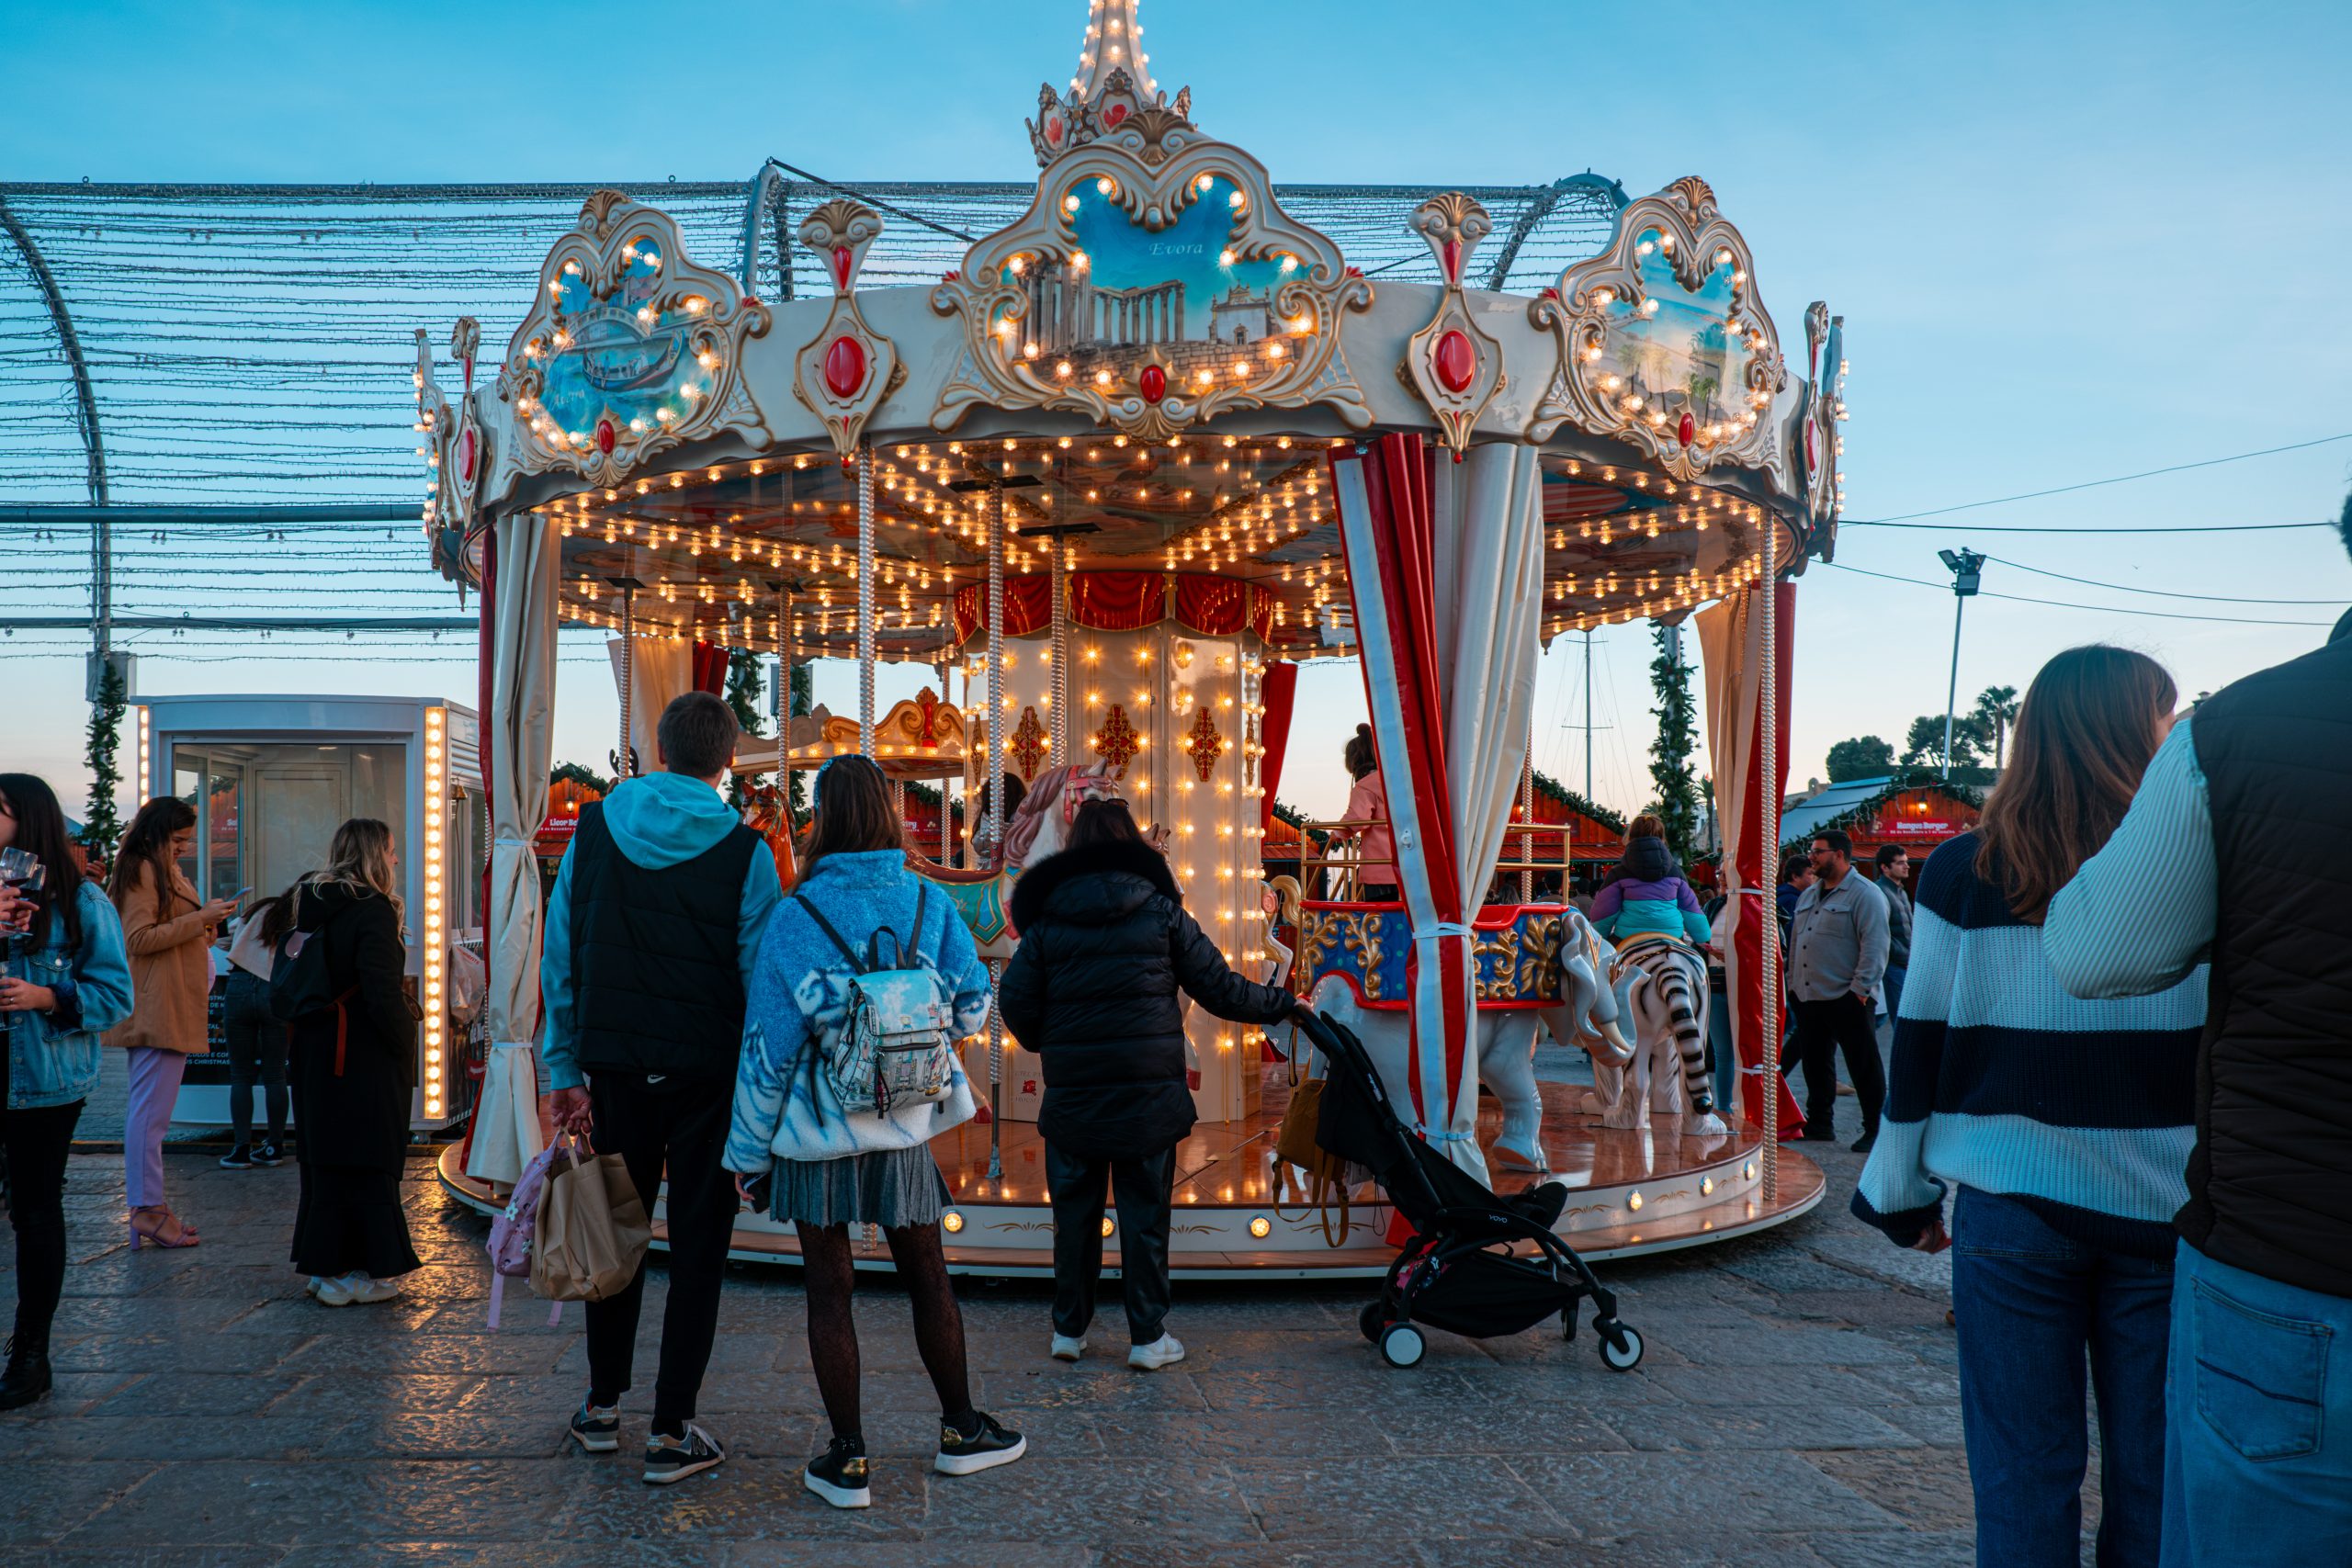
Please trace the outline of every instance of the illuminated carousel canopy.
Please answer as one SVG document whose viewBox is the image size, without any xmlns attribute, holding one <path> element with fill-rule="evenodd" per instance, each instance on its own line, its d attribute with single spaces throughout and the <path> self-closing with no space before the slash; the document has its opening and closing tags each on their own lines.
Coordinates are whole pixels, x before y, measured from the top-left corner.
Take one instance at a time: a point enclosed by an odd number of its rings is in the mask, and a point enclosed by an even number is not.
<svg viewBox="0 0 2352 1568">
<path fill-rule="evenodd" d="M 865 281 L 906 221 L 844 195 L 814 209 L 797 228 L 793 280 L 813 263 L 820 297 L 763 301 L 694 254 L 667 212 L 600 191 L 552 249 L 499 376 L 448 406 L 421 355 L 420 414 L 431 430 L 437 520 L 476 539 L 486 517 L 528 510 L 560 521 L 561 614 L 570 622 L 617 626 L 625 592 L 636 632 L 820 656 L 856 651 L 858 460 L 870 453 L 877 533 L 872 596 L 877 657 L 944 662 L 985 623 L 986 493 L 1007 508 L 1010 634 L 1043 626 L 1028 604 L 1060 561 L 1096 601 L 1159 594 L 1177 618 L 1214 584 L 1278 654 L 1299 658 L 1353 645 L 1327 461 L 1332 448 L 1385 431 L 1423 431 L 1443 453 L 1503 440 L 1540 448 L 1545 635 L 1690 609 L 1754 581 L 1766 526 L 1781 528 L 1783 564 L 1828 548 L 1838 511 L 1838 327 L 1816 304 L 1792 375 L 1750 250 L 1703 180 L 1686 178 L 1615 210 L 1608 240 L 1540 282 L 1523 277 L 1524 244 L 1544 218 L 1519 210 L 1506 233 L 1477 194 L 1457 190 L 1398 216 L 1427 250 L 1426 265 L 1367 276 L 1318 220 L 1330 207 L 1276 188 L 1258 160 L 1194 126 L 1189 89 L 1171 99 L 1151 78 L 1129 4 L 1096 6 L 1069 88 L 1042 89 L 1029 130 L 1042 170 L 1025 202 L 927 283 Z"/>
</svg>

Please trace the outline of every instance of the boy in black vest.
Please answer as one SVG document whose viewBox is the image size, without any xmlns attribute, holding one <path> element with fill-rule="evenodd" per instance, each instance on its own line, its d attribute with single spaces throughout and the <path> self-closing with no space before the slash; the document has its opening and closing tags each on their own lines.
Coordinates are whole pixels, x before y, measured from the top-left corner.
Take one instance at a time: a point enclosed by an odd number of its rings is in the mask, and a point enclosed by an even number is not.
<svg viewBox="0 0 2352 1568">
<path fill-rule="evenodd" d="M 2211 956 L 2208 1015 L 2200 1054 L 2188 1202 L 2179 1213 L 2168 1368 L 2164 1563 L 2352 1563 L 2352 613 L 2322 649 L 2233 682 L 2175 724 L 2112 839 L 2052 902 L 2042 944 L 2061 982 L 2078 997 L 2147 995 Z M 2352 498 L 2340 525 L 2352 550 Z"/>
<path fill-rule="evenodd" d="M 745 992 L 766 922 L 780 899 L 779 877 L 769 849 L 717 792 L 741 734 L 732 712 L 716 694 L 695 692 L 673 700 L 660 718 L 656 739 L 664 773 L 622 780 L 606 800 L 584 807 L 551 897 L 541 972 L 547 1020 L 543 1046 L 558 1126 L 587 1134 L 597 1152 L 620 1155 L 650 1212 L 666 1168 L 670 1285 L 643 1480 L 666 1484 L 724 1461 L 724 1449 L 692 1418 L 715 1337 L 725 1258 L 739 1206 L 737 1190 L 721 1166 L 745 1015 Z M 591 1453 L 618 1450 L 618 1396 L 628 1388 L 644 1280 L 642 1267 L 626 1292 L 586 1306 L 590 1392 L 570 1432 Z"/>
</svg>

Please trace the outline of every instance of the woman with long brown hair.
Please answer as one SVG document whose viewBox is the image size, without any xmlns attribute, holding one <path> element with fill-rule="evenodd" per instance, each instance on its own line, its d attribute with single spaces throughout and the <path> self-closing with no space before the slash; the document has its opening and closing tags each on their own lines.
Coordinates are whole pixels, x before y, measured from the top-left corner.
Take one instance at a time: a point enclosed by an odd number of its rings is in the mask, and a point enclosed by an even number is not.
<svg viewBox="0 0 2352 1568">
<path fill-rule="evenodd" d="M 2101 1564 L 2156 1563 L 2162 1505 L 2165 1373 L 2174 1245 L 2169 1221 L 2186 1199 L 2197 1044 L 2206 1009 L 2204 967 L 2165 992 L 2132 1000 L 2078 1000 L 2064 991 L 2042 953 L 2040 926 L 2053 897 L 2114 832 L 2173 718 L 2176 686 L 2160 665 L 2135 651 L 2094 645 L 2060 653 L 2037 674 L 2018 719 L 2007 768 L 1974 829 L 1938 848 L 1918 876 L 1910 967 L 1894 1037 L 1892 1085 L 1880 1136 L 1851 1207 L 1897 1244 L 1932 1252 L 1951 1244 L 1962 1416 L 1975 1498 L 1979 1562 L 2026 1565 L 2075 1563 L 2086 1452 L 2086 1382 L 2096 1390 L 2103 1440 Z M 1951 1237 L 1941 1213 L 1947 1188 L 1958 1187 Z"/>
<path fill-rule="evenodd" d="M 771 1213 L 795 1224 L 804 1265 L 810 1363 L 831 1428 L 831 1442 L 804 1471 L 804 1485 L 838 1508 L 870 1506 L 869 1464 L 862 1425 L 859 1348 L 852 1310 L 851 1226 L 879 1227 L 913 1309 L 915 1345 L 941 1404 L 941 1438 L 933 1470 L 962 1476 L 1019 1459 L 1026 1440 L 972 1406 L 961 1313 L 946 1271 L 940 1229 L 948 1194 L 929 1142 L 977 1114 L 971 1088 L 952 1051 L 936 1059 L 944 1076 L 896 1100 L 872 1087 L 854 1098 L 838 1087 L 861 977 L 886 971 L 927 970 L 932 980 L 919 1004 L 941 1021 L 944 1039 L 965 1039 L 984 1027 L 990 998 L 989 973 L 955 908 L 908 870 L 904 835 L 881 770 L 864 756 L 838 756 L 817 774 L 815 810 L 799 881 L 766 926 L 751 994 L 724 1165 L 755 1189 L 764 1183 Z"/>
<path fill-rule="evenodd" d="M 300 1188 L 290 1258 L 316 1298 L 331 1307 L 387 1301 L 399 1293 L 398 1277 L 420 1267 L 406 1229 L 399 1189 L 406 1157 L 418 1012 L 402 987 L 405 963 L 395 847 L 388 825 L 370 818 L 345 821 L 332 840 L 327 867 L 300 878 L 286 896 L 288 923 L 309 942 L 322 942 L 329 1006 L 292 1021 L 291 1072 Z"/>
<path fill-rule="evenodd" d="M 168 796 L 149 800 L 133 818 L 119 847 L 107 892 L 121 920 L 131 972 L 135 1007 L 130 1018 L 105 1035 L 106 1044 L 127 1052 L 130 1087 L 122 1137 L 131 1243 L 175 1247 L 197 1245 L 199 1235 L 167 1206 L 161 1149 L 189 1056 L 209 1049 L 209 950 L 220 926 L 235 911 L 234 897 L 203 901 L 178 864 L 193 852 L 198 813 L 187 801 Z"/>
</svg>

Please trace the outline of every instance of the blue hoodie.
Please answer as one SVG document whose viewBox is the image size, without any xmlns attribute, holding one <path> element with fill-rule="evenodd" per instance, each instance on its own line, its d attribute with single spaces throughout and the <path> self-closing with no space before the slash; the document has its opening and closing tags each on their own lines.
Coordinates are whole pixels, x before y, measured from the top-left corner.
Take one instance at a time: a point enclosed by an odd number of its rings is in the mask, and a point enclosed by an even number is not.
<svg viewBox="0 0 2352 1568">
<path fill-rule="evenodd" d="M 685 774 L 659 773 L 622 781 L 604 802 L 603 818 L 617 849 L 631 863 L 647 870 L 662 870 L 695 858 L 717 845 L 741 819 L 712 785 Z M 546 1020 L 541 1049 L 552 1089 L 580 1088 L 585 1080 L 576 1062 L 577 1036 L 572 984 L 569 901 L 573 851 L 567 848 L 549 904 L 541 969 Z M 749 997 L 763 931 L 782 896 L 773 856 L 762 845 L 752 854 L 741 894 L 738 923 L 739 971 Z"/>
</svg>

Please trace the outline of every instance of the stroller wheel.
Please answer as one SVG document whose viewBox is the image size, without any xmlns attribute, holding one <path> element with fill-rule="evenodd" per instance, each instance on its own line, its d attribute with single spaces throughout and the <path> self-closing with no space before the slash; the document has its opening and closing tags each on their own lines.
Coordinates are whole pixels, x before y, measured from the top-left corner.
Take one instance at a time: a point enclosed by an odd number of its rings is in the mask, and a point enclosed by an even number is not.
<svg viewBox="0 0 2352 1568">
<path fill-rule="evenodd" d="M 1376 1300 L 1366 1304 L 1360 1314 L 1359 1321 L 1361 1331 L 1367 1341 L 1378 1344 L 1387 1321 L 1383 1314 L 1381 1302 Z"/>
<path fill-rule="evenodd" d="M 1408 1368 L 1418 1365 L 1426 1354 L 1426 1342 L 1419 1329 L 1407 1322 L 1387 1325 L 1378 1341 L 1379 1350 L 1384 1359 L 1393 1367 Z"/>
<path fill-rule="evenodd" d="M 1625 1371 L 1633 1370 L 1643 1359 L 1645 1346 L 1637 1330 L 1613 1321 L 1604 1325 L 1596 1325 L 1599 1336 L 1599 1349 L 1605 1365 L 1615 1371 Z"/>
</svg>

